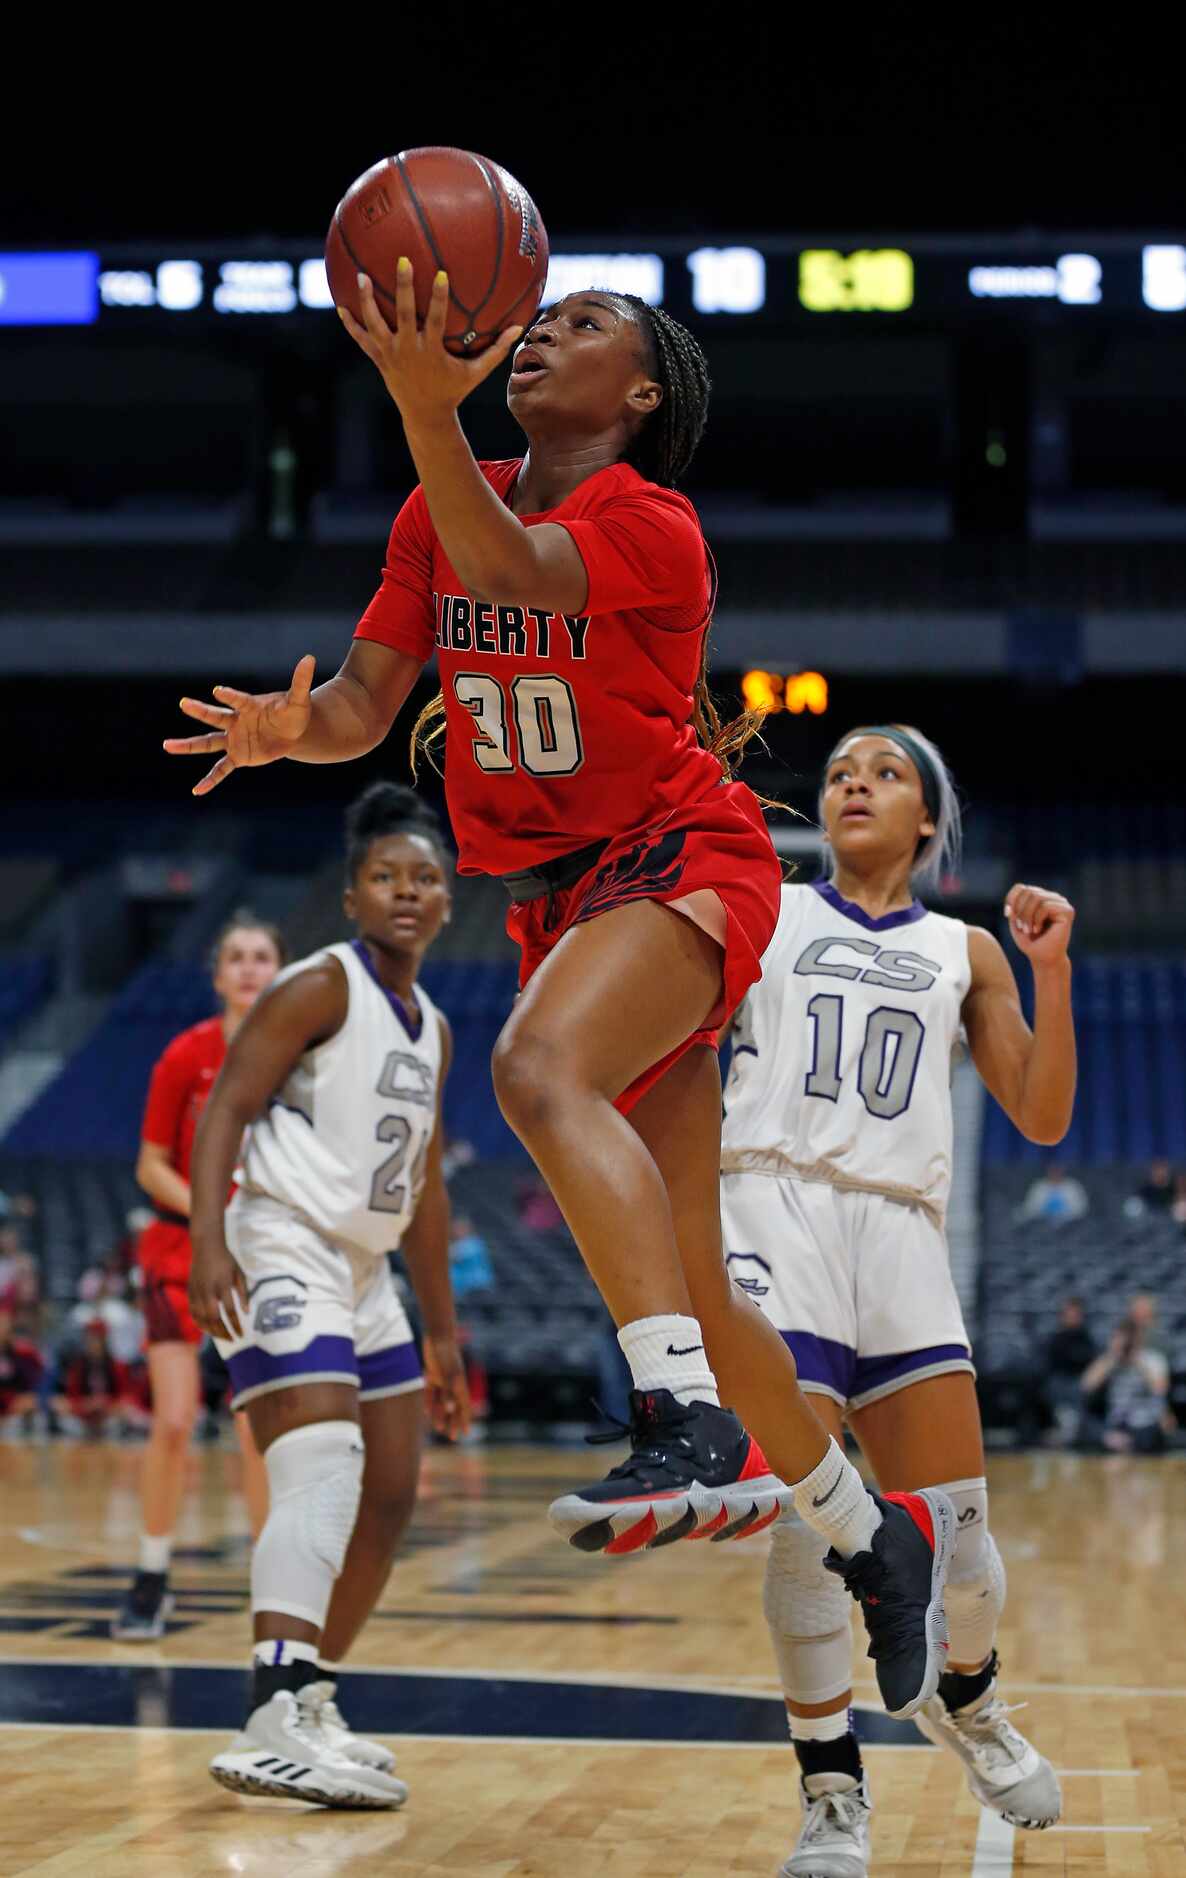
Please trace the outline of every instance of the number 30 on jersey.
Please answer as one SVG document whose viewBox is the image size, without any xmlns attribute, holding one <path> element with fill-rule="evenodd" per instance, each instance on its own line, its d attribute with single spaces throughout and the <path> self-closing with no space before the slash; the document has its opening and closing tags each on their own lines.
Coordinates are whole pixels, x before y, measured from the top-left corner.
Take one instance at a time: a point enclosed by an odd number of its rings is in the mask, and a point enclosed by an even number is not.
<svg viewBox="0 0 1186 1878">
<path fill-rule="evenodd" d="M 582 767 L 584 755 L 575 698 L 568 681 L 555 674 L 521 675 L 505 686 L 487 673 L 458 672 L 452 678 L 457 701 L 474 720 L 472 754 L 479 768 L 488 774 L 509 773 L 519 769 L 536 776 L 572 775 Z"/>
</svg>

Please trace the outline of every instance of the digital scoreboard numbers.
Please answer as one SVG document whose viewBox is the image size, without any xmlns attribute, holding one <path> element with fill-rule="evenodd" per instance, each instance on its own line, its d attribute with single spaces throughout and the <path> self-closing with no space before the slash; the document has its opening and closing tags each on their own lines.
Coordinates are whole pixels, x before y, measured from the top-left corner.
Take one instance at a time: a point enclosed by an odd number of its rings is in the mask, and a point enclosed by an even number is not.
<svg viewBox="0 0 1186 1878">
<path fill-rule="evenodd" d="M 810 313 L 855 312 L 902 313 L 914 303 L 914 264 L 910 253 L 898 248 L 868 248 L 847 254 L 833 249 L 806 249 L 799 254 L 798 293 L 800 304 Z"/>
</svg>

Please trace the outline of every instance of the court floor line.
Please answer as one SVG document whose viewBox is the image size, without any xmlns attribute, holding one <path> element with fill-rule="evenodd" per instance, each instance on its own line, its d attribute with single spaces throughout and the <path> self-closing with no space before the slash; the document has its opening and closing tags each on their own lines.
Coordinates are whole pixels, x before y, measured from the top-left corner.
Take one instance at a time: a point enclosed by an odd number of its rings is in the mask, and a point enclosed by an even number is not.
<svg viewBox="0 0 1186 1878">
<path fill-rule="evenodd" d="M 981 1813 L 971 1870 L 970 1878 L 1002 1878 L 1013 1871 L 1015 1828 L 995 1813 L 983 1808 Z"/>
<path fill-rule="evenodd" d="M 382 1738 L 413 1747 L 419 1743 L 458 1744 L 536 1748 L 571 1747 L 654 1751 L 657 1746 L 673 1750 L 781 1753 L 789 1751 L 789 1743 L 732 1742 L 688 1740 L 658 1744 L 654 1738 L 531 1736 L 385 1732 Z M 100 1733 L 125 1733 L 138 1736 L 227 1736 L 228 1727 L 206 1728 L 179 1726 L 94 1723 L 41 1722 L 29 1723 L 0 1720 L 0 1731 Z M 862 1754 L 919 1753 L 919 1746 L 912 1743 L 863 1743 Z"/>
</svg>

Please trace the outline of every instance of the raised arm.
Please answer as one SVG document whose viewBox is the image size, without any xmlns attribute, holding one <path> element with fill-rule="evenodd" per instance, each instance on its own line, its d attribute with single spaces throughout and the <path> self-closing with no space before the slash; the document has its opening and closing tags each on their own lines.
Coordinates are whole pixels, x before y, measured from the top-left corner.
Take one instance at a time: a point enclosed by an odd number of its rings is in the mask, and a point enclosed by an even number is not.
<svg viewBox="0 0 1186 1878">
<path fill-rule="evenodd" d="M 276 984 L 258 1000 L 236 1035 L 198 1123 L 191 1168 L 191 1233 L 193 1249 L 189 1294 L 195 1321 L 214 1335 L 241 1334 L 240 1308 L 247 1310 L 246 1283 L 227 1248 L 224 1225 L 226 1202 L 244 1134 L 307 1048 L 334 1035 L 345 1020 L 349 995 L 344 972 L 337 962 L 326 960 Z"/>
<path fill-rule="evenodd" d="M 429 1414 L 437 1431 L 454 1439 L 468 1431 L 472 1414 L 459 1345 L 449 1268 L 450 1206 L 443 1170 L 443 1089 L 453 1053 L 450 1027 L 441 1015 L 442 1068 L 438 1092 L 436 1122 L 429 1146 L 425 1180 L 414 1218 L 406 1230 L 400 1245 L 422 1315 L 424 1332 L 424 1356 Z"/>
<path fill-rule="evenodd" d="M 218 759 L 193 789 L 193 795 L 206 795 L 238 768 L 261 766 L 284 758 L 307 763 L 345 762 L 368 752 L 384 739 L 422 669 L 422 660 L 371 640 L 355 639 L 339 672 L 325 684 L 312 689 L 315 659 L 308 654 L 298 662 L 288 689 L 254 696 L 223 685 L 213 687 L 216 705 L 183 696 L 179 707 L 187 715 L 211 727 L 205 735 L 164 739 L 164 751 L 173 756 L 213 755 Z"/>
<path fill-rule="evenodd" d="M 999 942 L 984 929 L 971 928 L 968 937 L 972 981 L 962 1010 L 972 1058 L 987 1087 L 1020 1131 L 1030 1140 L 1047 1145 L 1059 1143 L 1070 1125 L 1077 1078 L 1076 1048 L 1071 1005 L 1071 966 L 1067 951 L 1075 910 L 1063 897 L 1040 888 L 1019 885 L 1012 888 L 1004 906 L 1016 944 L 1029 959 L 1034 974 L 1035 1014 L 1032 1032 L 1023 1014 L 1014 978 Z"/>
</svg>

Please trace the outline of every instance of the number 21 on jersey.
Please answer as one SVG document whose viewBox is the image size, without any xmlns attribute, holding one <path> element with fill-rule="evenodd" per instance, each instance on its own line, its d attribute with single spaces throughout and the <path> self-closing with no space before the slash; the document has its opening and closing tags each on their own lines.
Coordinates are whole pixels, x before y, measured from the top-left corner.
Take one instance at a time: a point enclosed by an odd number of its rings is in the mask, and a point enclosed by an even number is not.
<svg viewBox="0 0 1186 1878">
<path fill-rule="evenodd" d="M 478 767 L 488 774 L 513 773 L 517 768 L 537 776 L 573 775 L 583 765 L 584 757 L 575 697 L 567 680 L 552 674 L 521 675 L 505 686 L 487 673 L 457 672 L 452 680 L 458 704 L 474 718 L 472 753 Z"/>
</svg>

